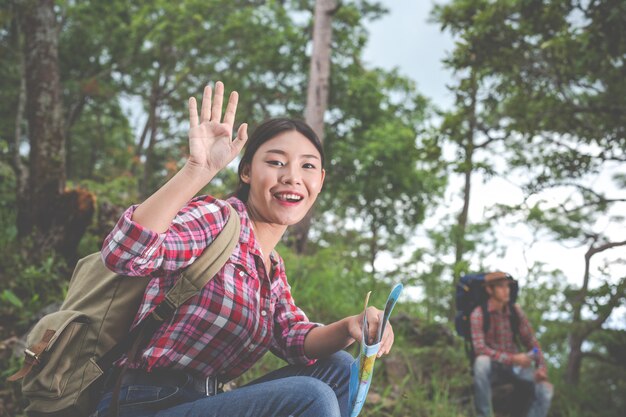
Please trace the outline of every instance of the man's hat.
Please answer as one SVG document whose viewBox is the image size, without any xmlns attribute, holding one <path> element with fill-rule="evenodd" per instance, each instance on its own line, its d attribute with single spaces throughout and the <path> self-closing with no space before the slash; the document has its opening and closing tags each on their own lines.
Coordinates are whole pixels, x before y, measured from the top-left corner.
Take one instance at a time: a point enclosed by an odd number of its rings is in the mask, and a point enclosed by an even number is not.
<svg viewBox="0 0 626 417">
<path fill-rule="evenodd" d="M 497 283 L 501 281 L 514 281 L 512 277 L 512 276 L 507 273 L 499 271 L 495 271 L 497 272 L 490 272 L 485 274 L 484 283 L 486 285 L 491 285 Z"/>
</svg>

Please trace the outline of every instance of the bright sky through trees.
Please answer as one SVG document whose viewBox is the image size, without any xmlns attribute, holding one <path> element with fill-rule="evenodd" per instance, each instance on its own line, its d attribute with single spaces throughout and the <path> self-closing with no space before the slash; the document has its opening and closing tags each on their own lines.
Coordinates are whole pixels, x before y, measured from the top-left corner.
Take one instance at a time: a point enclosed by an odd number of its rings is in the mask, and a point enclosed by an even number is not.
<svg viewBox="0 0 626 417">
<path fill-rule="evenodd" d="M 428 21 L 433 1 L 390 0 L 384 3 L 390 12 L 379 20 L 369 24 L 370 36 L 365 53 L 366 64 L 387 69 L 395 68 L 416 82 L 419 91 L 430 99 L 436 106 L 448 110 L 453 103 L 453 97 L 446 87 L 452 80 L 452 73 L 444 67 L 441 61 L 455 47 L 450 33 L 442 33 L 437 25 Z M 507 247 L 504 258 L 495 257 L 488 263 L 495 268 L 505 270 L 523 281 L 527 266 L 536 261 L 545 262 L 551 269 L 557 268 L 563 271 L 569 282 L 579 285 L 583 272 L 585 247 L 569 247 L 553 242 L 542 236 L 533 236 L 523 224 L 518 224 L 513 227 L 501 227 L 496 231 Z M 473 194 L 470 207 L 470 220 L 476 221 L 485 215 L 485 209 L 497 202 L 518 203 L 523 198 L 514 178 L 493 178 L 483 185 L 482 178 L 476 177 L 473 183 Z M 624 169 L 616 165 L 606 167 L 605 173 L 587 185 L 597 190 L 619 192 L 608 180 L 612 174 Z M 457 214 L 461 203 L 457 194 L 448 191 L 446 198 L 447 206 Z M 562 193 L 552 193 L 551 199 L 557 204 L 568 196 L 567 190 Z M 626 273 L 626 266 L 612 263 L 611 272 L 622 274 Z M 619 235 L 624 235 L 625 230 L 615 230 L 611 237 L 620 241 Z M 425 228 L 431 226 L 437 221 L 434 217 L 424 223 Z M 385 270 L 390 260 L 380 258 L 381 267 Z M 460 189 L 461 183 L 459 178 L 458 187 L 454 186 L 455 179 L 451 179 L 452 189 Z M 619 253 L 608 253 L 609 259 L 618 257 Z M 622 195 L 616 194 L 614 198 L 626 198 L 622 190 Z"/>
</svg>

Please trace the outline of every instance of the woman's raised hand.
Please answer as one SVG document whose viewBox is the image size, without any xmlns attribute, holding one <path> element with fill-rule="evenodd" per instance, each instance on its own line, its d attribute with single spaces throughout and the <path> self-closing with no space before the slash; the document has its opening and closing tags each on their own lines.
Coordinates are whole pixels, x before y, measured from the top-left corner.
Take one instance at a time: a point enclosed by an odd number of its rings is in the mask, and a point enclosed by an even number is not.
<svg viewBox="0 0 626 417">
<path fill-rule="evenodd" d="M 239 153 L 247 140 L 247 123 L 242 124 L 239 128 L 236 139 L 232 140 L 232 134 L 238 102 L 238 93 L 233 91 L 230 95 L 224 116 L 222 121 L 222 109 L 224 94 L 224 85 L 219 80 L 215 85 L 215 90 L 212 98 L 212 89 L 209 85 L 204 88 L 200 116 L 198 116 L 196 99 L 192 97 L 189 100 L 189 115 L 190 121 L 189 138 L 190 154 L 188 162 L 192 167 L 207 171 L 207 175 L 213 175 L 230 163 Z"/>
</svg>

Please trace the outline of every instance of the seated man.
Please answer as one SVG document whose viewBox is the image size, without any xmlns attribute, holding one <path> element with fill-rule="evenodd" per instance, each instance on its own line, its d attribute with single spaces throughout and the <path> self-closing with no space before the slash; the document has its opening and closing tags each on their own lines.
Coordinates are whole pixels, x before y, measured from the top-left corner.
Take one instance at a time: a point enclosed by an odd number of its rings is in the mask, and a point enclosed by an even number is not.
<svg viewBox="0 0 626 417">
<path fill-rule="evenodd" d="M 474 374 L 475 405 L 478 416 L 487 417 L 492 415 L 491 404 L 491 387 L 493 383 L 513 383 L 520 396 L 522 390 L 530 391 L 530 402 L 527 413 L 527 417 L 543 417 L 547 415 L 553 392 L 553 387 L 548 381 L 546 366 L 541 349 L 528 320 L 519 305 L 509 303 L 510 283 L 514 282 L 508 273 L 494 272 L 485 275 L 485 288 L 488 295 L 486 310 L 482 305 L 475 308 L 470 317 L 472 343 L 475 355 L 473 368 Z M 535 347 L 537 352 L 535 364 L 527 353 L 520 353 L 514 340 L 516 332 L 519 336 L 519 341 L 529 352 Z M 515 332 L 512 323 L 519 324 Z M 484 320 L 489 320 L 488 326 L 485 326 Z M 514 366 L 521 368 L 516 373 Z M 517 317 L 511 320 L 512 315 Z"/>
</svg>

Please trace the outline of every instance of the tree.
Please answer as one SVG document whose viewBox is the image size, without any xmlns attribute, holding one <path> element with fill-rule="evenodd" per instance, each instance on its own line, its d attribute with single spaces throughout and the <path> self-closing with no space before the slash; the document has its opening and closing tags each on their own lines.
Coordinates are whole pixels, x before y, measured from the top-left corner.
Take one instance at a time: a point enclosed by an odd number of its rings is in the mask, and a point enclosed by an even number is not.
<svg viewBox="0 0 626 417">
<path fill-rule="evenodd" d="M 455 70 L 457 74 L 466 72 L 467 76 L 461 77 L 457 85 L 452 87 L 456 96 L 455 109 L 443 114 L 444 118 L 439 130 L 441 136 L 440 140 L 455 150 L 454 159 L 450 161 L 451 174 L 460 175 L 462 184 L 460 195 L 462 203 L 453 223 L 448 226 L 448 235 L 451 239 L 454 262 L 452 266 L 452 285 L 455 286 L 462 274 L 470 272 L 473 258 L 475 267 L 484 263 L 483 248 L 493 248 L 496 239 L 486 239 L 492 225 L 488 220 L 479 221 L 475 220 L 471 221 L 469 217 L 470 204 L 473 196 L 473 183 L 478 177 L 485 181 L 495 175 L 501 175 L 493 162 L 503 142 L 507 140 L 506 134 L 502 134 L 496 101 L 490 91 L 488 71 L 472 62 L 468 67 L 454 67 L 454 56 L 447 61 L 447 65 Z M 464 44 L 460 42 L 453 55 L 465 53 Z M 451 300 L 448 316 L 452 318 L 454 314 L 454 306 Z"/>
<path fill-rule="evenodd" d="M 240 105 L 242 120 L 267 118 L 273 110 L 282 113 L 301 113 L 303 104 L 299 94 L 304 77 L 300 77 L 302 63 L 298 59 L 306 46 L 306 38 L 300 26 L 293 22 L 286 9 L 274 1 L 261 7 L 250 3 L 242 7 L 231 2 L 213 2 L 207 10 L 207 2 L 193 1 L 173 4 L 165 2 L 132 3 L 121 0 L 106 3 L 86 1 L 60 4 L 45 3 L 50 9 L 49 21 L 37 26 L 41 30 L 50 24 L 50 36 L 38 37 L 29 32 L 29 47 L 32 39 L 46 39 L 59 58 L 28 61 L 37 64 L 54 62 L 54 71 L 45 69 L 46 78 L 33 76 L 32 80 L 54 92 L 56 111 L 44 114 L 49 117 L 55 115 L 54 123 L 46 121 L 48 139 L 54 144 L 53 152 L 40 152 L 41 142 L 33 140 L 30 149 L 35 172 L 44 160 L 51 162 L 49 174 L 31 176 L 31 181 L 42 181 L 45 177 L 54 182 L 49 189 L 64 190 L 68 174 L 75 184 L 87 179 L 128 175 L 133 169 L 144 178 L 142 191 L 148 193 L 170 172 L 165 167 L 175 167 L 186 154 L 180 140 L 176 140 L 186 119 L 183 103 L 215 74 L 228 68 L 223 79 L 232 87 L 246 92 L 251 97 Z M 25 186 L 27 167 L 20 154 L 24 137 L 22 103 L 26 101 L 26 78 L 20 75 L 22 51 L 16 51 L 25 32 L 8 13 L 7 27 L 0 40 L 9 60 L 3 62 L 3 71 L 10 75 L 4 93 L 11 105 L 0 119 L 16 133 L 8 143 L 21 194 L 34 190 L 33 185 Z M 31 210 L 49 209 L 54 204 L 65 210 L 68 200 L 52 204 L 51 196 L 42 196 L 35 205 L 30 197 L 20 199 L 20 235 L 28 235 L 32 221 L 50 222 L 54 217 Z M 129 121 L 119 103 L 143 103 L 148 118 L 134 146 Z M 70 259 L 85 227 L 69 222 L 73 242 L 66 251 Z M 93 199 L 86 193 L 71 191 L 66 198 L 84 197 L 82 208 L 93 210 Z M 55 230 L 39 240 L 66 240 L 62 236 L 69 231 Z M 25 10 L 37 2 L 16 2 L 12 10 L 23 9 L 25 18 L 33 19 Z M 81 222 L 88 225 L 89 216 L 83 216 Z M 78 218 L 64 213 L 65 220 Z M 55 87 L 48 85 L 48 80 L 54 80 Z M 32 86 L 31 91 L 46 91 Z M 207 12 L 214 20 L 206 21 Z"/>
<path fill-rule="evenodd" d="M 309 10 L 310 5 L 300 2 L 269 2 L 259 5 L 248 3 L 188 1 L 174 4 L 166 2 L 131 3 L 121 0 L 107 3 L 86 1 L 65 3 L 56 7 L 61 58 L 60 81 L 65 110 L 61 130 L 65 136 L 67 160 L 62 175 L 69 175 L 74 183 L 112 176 L 135 175 L 143 180 L 142 193 L 149 193 L 185 158 L 184 133 L 186 120 L 185 107 L 180 105 L 210 79 L 221 78 L 228 86 L 243 92 L 238 115 L 250 123 L 277 114 L 301 117 L 306 107 L 302 92 L 307 82 L 305 68 L 311 64 L 306 55 L 309 21 L 294 19 L 293 15 Z M 335 65 L 341 70 L 353 67 L 346 75 L 359 77 L 363 70 L 359 60 L 366 38 L 363 21 L 381 15 L 382 8 L 362 0 L 343 4 L 341 16 L 332 23 L 338 36 L 333 38 L 333 45 L 338 48 Z M 144 117 L 133 146 L 130 130 L 137 123 L 124 114 L 130 103 Z M 16 101 L 19 96 L 19 78 L 6 89 Z M 337 88 L 352 88 L 350 83 L 337 74 Z M 366 106 L 370 103 L 339 100 L 337 105 Z M 2 122 L 19 130 L 21 125 L 2 116 Z M 18 37 L 6 36 L 1 44 L 6 47 Z M 339 127 L 349 134 L 353 129 L 349 122 Z M 346 90 L 338 90 L 337 98 L 349 94 Z M 13 59 L 13 68 L 18 68 L 18 59 Z M 344 109 L 330 109 L 339 115 Z M 12 108 L 12 118 L 18 118 Z M 22 148 L 17 143 L 12 149 Z"/>
<path fill-rule="evenodd" d="M 571 137 L 582 143 L 595 145 L 605 149 L 603 160 L 615 159 L 622 160 L 621 154 L 626 135 L 622 116 L 626 107 L 623 92 L 625 88 L 622 63 L 626 47 L 624 4 L 618 0 L 578 1 L 561 0 L 557 1 L 530 0 L 518 2 L 499 0 L 454 1 L 435 10 L 442 27 L 465 38 L 464 53 L 456 54 L 453 64 L 455 68 L 470 67 L 472 63 L 489 70 L 491 89 L 500 100 L 501 114 L 506 116 L 504 128 L 508 131 L 521 132 L 524 137 L 518 144 L 527 148 L 533 142 L 539 140 L 557 145 L 565 137 Z"/>
<path fill-rule="evenodd" d="M 440 193 L 445 180 L 441 173 L 439 147 L 425 135 L 423 123 L 427 113 L 427 101 L 418 94 L 410 81 L 394 72 L 389 74 L 379 70 L 366 70 L 355 63 L 334 74 L 344 74 L 334 78 L 335 87 L 331 93 L 331 105 L 334 117 L 330 120 L 326 147 L 330 162 L 325 190 L 321 196 L 323 206 L 340 218 L 331 226 L 335 230 L 348 230 L 346 236 L 352 236 L 351 230 L 358 231 L 359 238 L 353 242 L 356 252 L 364 254 L 368 260 L 373 276 L 377 269 L 375 263 L 381 253 L 397 251 L 414 234 L 414 229 L 424 218 L 426 209 Z"/>
<path fill-rule="evenodd" d="M 190 95 L 197 94 L 203 84 L 221 79 L 230 88 L 238 90 L 242 95 L 238 115 L 239 120 L 254 123 L 275 114 L 301 114 L 304 100 L 301 93 L 305 78 L 301 74 L 304 61 L 299 58 L 304 55 L 307 40 L 301 25 L 291 18 L 289 6 L 274 2 L 260 4 L 223 1 L 208 4 L 204 1 L 190 0 L 183 3 L 164 2 L 140 8 L 133 35 L 142 40 L 131 70 L 124 73 L 126 93 L 141 101 L 146 118 L 136 145 L 137 172 L 142 171 L 142 192 L 148 193 L 162 181 L 165 162 L 176 165 L 185 156 L 183 136 L 187 116 L 182 105 Z"/>
<path fill-rule="evenodd" d="M 570 197 L 555 205 L 547 200 L 527 206 L 527 221 L 541 225 L 563 243 L 574 241 L 587 247 L 581 285 L 568 300 L 572 309 L 569 340 L 568 381 L 575 385 L 579 380 L 583 341 L 600 328 L 623 299 L 623 278 L 606 278 L 598 288 L 591 289 L 589 284 L 594 274 L 591 263 L 593 257 L 623 244 L 622 239 L 611 237 L 597 227 L 599 218 L 609 219 L 612 230 L 623 224 L 623 219 L 610 215 L 610 207 L 620 202 L 621 198 L 607 198 L 589 185 L 589 178 L 613 161 L 624 162 L 625 136 L 623 117 L 626 106 L 623 66 L 626 44 L 624 4 L 618 1 L 553 1 L 531 0 L 520 2 L 475 0 L 455 2 L 437 9 L 444 26 L 464 36 L 466 53 L 457 55 L 454 67 L 465 68 L 476 62 L 489 73 L 490 88 L 498 102 L 497 113 L 502 121 L 502 131 L 508 135 L 506 152 L 510 170 L 519 169 L 528 201 L 568 190 Z"/>
<path fill-rule="evenodd" d="M 331 61 L 332 21 L 332 16 L 338 7 L 336 0 L 317 0 L 315 4 L 312 49 L 304 119 L 317 135 L 323 144 L 324 138 L 324 117 L 328 103 L 328 95 Z M 310 211 L 299 223 L 292 228 L 292 232 L 295 250 L 299 253 L 303 253 L 305 249 L 311 222 L 312 212 Z"/>
<path fill-rule="evenodd" d="M 68 258 L 73 257 L 77 245 L 93 215 L 94 201 L 88 193 L 76 192 L 65 193 L 65 133 L 58 58 L 58 28 L 54 0 L 23 0 L 15 3 L 20 33 L 23 37 L 24 71 L 26 105 L 25 109 L 30 147 L 27 183 L 18 197 L 18 233 L 23 238 L 31 236 L 43 252 L 47 249 L 57 249 Z M 16 130 L 22 121 L 16 119 Z"/>
<path fill-rule="evenodd" d="M 505 129 L 506 122 L 500 106 L 498 92 L 493 90 L 492 69 L 477 57 L 473 32 L 474 24 L 465 14 L 456 12 L 464 7 L 471 10 L 467 3 L 460 4 L 454 3 L 448 6 L 436 6 L 432 14 L 433 20 L 440 24 L 443 30 L 447 29 L 457 36 L 456 47 L 444 61 L 445 66 L 453 72 L 458 81 L 448 88 L 455 94 L 454 109 L 441 113 L 442 122 L 438 128 L 439 141 L 443 147 L 454 151 L 453 156 L 448 162 L 449 172 L 452 177 L 460 176 L 460 207 L 453 220 L 447 220 L 437 225 L 430 235 L 437 248 L 434 252 L 442 255 L 431 260 L 438 263 L 442 272 L 450 268 L 452 286 L 448 294 L 454 294 L 454 287 L 462 275 L 474 269 L 484 269 L 485 255 L 498 249 L 497 238 L 489 239 L 488 235 L 493 225 L 491 220 L 476 221 L 468 216 L 473 198 L 473 185 L 476 180 L 486 181 L 494 176 L 505 175 L 494 162 L 505 144 L 510 140 L 510 133 Z M 452 319 L 455 313 L 454 299 L 446 297 L 449 301 L 447 316 Z M 449 182 L 452 189 L 459 188 L 456 180 Z M 452 262 L 441 257 L 452 254 Z"/>
<path fill-rule="evenodd" d="M 605 264 L 594 267 L 594 260 L 607 252 L 626 245 L 626 241 L 613 239 L 614 230 L 609 229 L 603 230 L 601 224 L 607 220 L 616 228 L 624 221 L 620 216 L 609 216 L 610 212 L 626 202 L 626 198 L 608 198 L 602 193 L 588 189 L 579 185 L 573 185 L 571 197 L 557 205 L 551 204 L 547 198 L 536 201 L 526 209 L 528 222 L 540 231 L 545 230 L 562 242 L 571 242 L 579 246 L 586 246 L 584 257 L 584 267 L 579 288 L 572 286 L 566 291 L 566 301 L 570 305 L 571 321 L 568 325 L 568 344 L 569 350 L 565 376 L 568 383 L 575 385 L 579 383 L 582 362 L 585 357 L 598 358 L 597 354 L 583 351 L 583 344 L 591 338 L 592 334 L 601 330 L 613 312 L 626 302 L 626 277 L 612 277 L 609 266 L 611 262 L 623 263 L 626 259 L 618 254 L 616 259 L 609 261 L 605 258 Z M 552 187 L 549 192 L 555 192 Z M 608 215 L 608 219 L 601 218 Z"/>
</svg>

